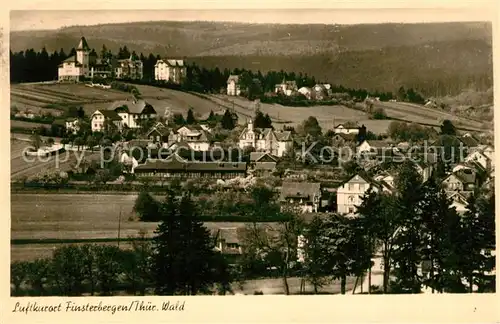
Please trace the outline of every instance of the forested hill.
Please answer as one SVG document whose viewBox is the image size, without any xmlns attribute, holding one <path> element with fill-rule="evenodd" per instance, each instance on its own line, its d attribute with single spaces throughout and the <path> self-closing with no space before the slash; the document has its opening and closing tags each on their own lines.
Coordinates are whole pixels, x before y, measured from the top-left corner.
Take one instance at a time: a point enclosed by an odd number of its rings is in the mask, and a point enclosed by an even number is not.
<svg viewBox="0 0 500 324">
<path fill-rule="evenodd" d="M 93 48 L 100 48 L 104 44 L 115 53 L 120 46 L 126 45 L 131 51 L 178 56 L 244 55 L 264 54 L 269 55 L 298 54 L 336 54 L 345 50 L 355 51 L 405 45 L 412 46 L 436 42 L 476 40 L 491 44 L 491 23 L 449 23 L 403 24 L 327 25 L 320 24 L 306 25 L 256 24 L 213 22 L 136 22 L 130 23 L 67 27 L 57 30 L 11 32 L 11 50 L 18 51 L 28 48 L 41 49 L 44 45 L 48 51 L 58 50 L 62 47 L 68 52 L 83 34 Z"/>
<path fill-rule="evenodd" d="M 83 34 L 98 53 L 103 44 L 115 54 L 123 46 L 137 53 L 186 58 L 204 67 L 243 68 L 255 71 L 283 70 L 306 73 L 315 76 L 317 80 L 339 84 L 347 87 L 394 91 L 402 85 L 419 89 L 427 96 L 436 96 L 459 93 L 463 89 L 486 90 L 492 86 L 492 28 L 490 23 L 457 23 L 346 25 L 281 25 L 210 22 L 141 22 L 64 28 L 60 30 L 11 32 L 11 51 L 16 52 L 32 48 L 38 51 L 44 46 L 49 53 L 63 48 L 68 54 Z"/>
</svg>

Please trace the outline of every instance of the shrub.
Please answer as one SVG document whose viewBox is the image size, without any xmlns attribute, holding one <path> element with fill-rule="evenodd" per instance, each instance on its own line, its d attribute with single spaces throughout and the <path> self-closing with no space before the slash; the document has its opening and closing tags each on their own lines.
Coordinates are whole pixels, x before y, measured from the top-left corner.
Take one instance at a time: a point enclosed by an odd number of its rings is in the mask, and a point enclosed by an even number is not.
<svg viewBox="0 0 500 324">
<path fill-rule="evenodd" d="M 379 120 L 381 120 L 388 119 L 388 118 L 383 108 L 377 108 L 373 111 L 372 115 L 372 119 Z"/>
</svg>

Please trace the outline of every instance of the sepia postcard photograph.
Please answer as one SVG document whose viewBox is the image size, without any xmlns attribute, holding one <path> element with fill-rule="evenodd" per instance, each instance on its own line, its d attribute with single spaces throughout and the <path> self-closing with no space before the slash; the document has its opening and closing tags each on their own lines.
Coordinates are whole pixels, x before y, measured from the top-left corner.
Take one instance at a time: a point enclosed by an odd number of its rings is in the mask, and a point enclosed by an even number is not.
<svg viewBox="0 0 500 324">
<path fill-rule="evenodd" d="M 491 294 L 496 292 L 496 272 L 493 20 L 464 15 L 452 20 L 436 11 L 432 21 L 425 21 L 415 13 L 412 21 L 373 19 L 376 10 L 306 9 L 255 9 L 163 10 L 12 10 L 9 17 L 8 72 L 5 77 L 10 86 L 10 296 L 15 299 L 10 313 L 75 312 L 133 312 L 164 311 L 183 312 L 190 301 L 185 296 L 292 295 L 396 295 Z M 103 296 L 130 298 L 119 307 Z M 49 303 L 35 297 L 66 297 L 59 302 Z M 98 297 L 100 301 L 82 303 L 77 297 Z M 171 296 L 155 304 L 144 297 Z"/>
</svg>

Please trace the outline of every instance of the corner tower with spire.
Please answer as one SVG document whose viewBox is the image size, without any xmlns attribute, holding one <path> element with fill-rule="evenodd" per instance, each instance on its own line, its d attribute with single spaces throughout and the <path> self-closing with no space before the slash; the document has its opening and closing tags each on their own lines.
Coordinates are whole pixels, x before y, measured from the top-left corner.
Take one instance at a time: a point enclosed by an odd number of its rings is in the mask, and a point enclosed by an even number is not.
<svg viewBox="0 0 500 324">
<path fill-rule="evenodd" d="M 85 37 L 82 36 L 79 42 L 78 46 L 76 50 L 76 55 L 77 61 L 80 65 L 81 63 L 82 71 L 84 76 L 89 77 L 90 75 L 89 59 L 90 49 L 86 40 Z"/>
</svg>

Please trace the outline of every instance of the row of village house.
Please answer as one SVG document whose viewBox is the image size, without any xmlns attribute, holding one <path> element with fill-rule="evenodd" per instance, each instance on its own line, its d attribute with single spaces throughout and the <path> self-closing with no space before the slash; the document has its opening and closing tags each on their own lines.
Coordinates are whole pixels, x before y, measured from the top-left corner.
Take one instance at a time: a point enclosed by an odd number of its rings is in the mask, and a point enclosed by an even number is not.
<svg viewBox="0 0 500 324">
<path fill-rule="evenodd" d="M 284 80 L 280 83 L 275 85 L 274 93 L 281 94 L 287 96 L 291 96 L 295 94 L 300 94 L 304 96 L 308 99 L 323 100 L 332 94 L 332 89 L 330 84 L 317 84 L 312 87 L 304 87 L 298 88 L 297 84 L 295 80 L 290 81 Z M 232 96 L 239 96 L 242 90 L 240 84 L 239 75 L 230 75 L 227 81 L 227 95 Z"/>
<path fill-rule="evenodd" d="M 76 55 L 70 57 L 66 59 L 59 65 L 58 72 L 58 81 L 80 81 L 84 79 L 104 78 L 129 79 L 141 80 L 143 77 L 143 63 L 139 58 L 132 55 L 126 59 L 107 58 L 109 59 L 98 58 L 96 54 L 92 53 L 86 39 L 82 37 L 76 49 Z M 187 70 L 185 63 L 182 59 L 163 58 L 158 59 L 154 67 L 154 76 L 156 81 L 168 81 L 176 84 L 180 84 L 186 76 Z M 301 87 L 299 90 L 295 81 L 285 81 L 284 79 L 282 83 L 275 86 L 275 93 L 281 93 L 288 96 L 297 93 L 304 95 L 308 99 L 312 99 L 321 100 L 331 94 L 331 84 L 318 84 L 313 87 Z M 230 75 L 227 81 L 227 94 L 234 96 L 240 95 L 239 75 Z"/>
<path fill-rule="evenodd" d="M 273 173 L 280 158 L 295 145 L 291 131 L 281 131 L 268 128 L 256 128 L 250 120 L 242 131 L 237 144 L 240 149 L 251 147 L 257 152 L 251 152 L 249 163 L 228 161 L 212 162 L 202 162 L 174 154 L 165 159 L 148 159 L 144 164 L 135 166 L 133 171 L 138 177 L 169 178 L 173 177 L 223 179 L 243 178 L 250 174 L 258 175 Z M 467 196 L 480 184 L 478 175 L 490 172 L 486 185 L 492 185 L 494 162 L 494 150 L 491 146 L 483 145 L 470 133 L 455 137 L 467 148 L 467 155 L 463 161 L 454 166 L 451 173 L 443 180 L 442 184 L 453 198 L 458 210 L 463 210 Z M 212 140 L 212 130 L 206 125 L 190 125 L 174 128 L 162 123 L 156 123 L 146 134 L 145 138 L 129 142 L 132 146 L 139 142 L 157 148 L 164 148 L 173 153 L 180 147 L 199 153 L 207 152 L 220 145 Z M 131 128 L 138 128 L 142 119 L 156 118 L 157 113 L 154 108 L 145 101 L 136 99 L 128 101 L 118 101 L 110 105 L 109 109 L 95 111 L 91 117 L 92 131 L 102 131 L 105 120 L 114 123 L 120 130 L 126 125 Z M 337 188 L 337 212 L 346 214 L 353 213 L 365 191 L 371 186 L 377 190 L 392 191 L 394 186 L 394 175 L 384 170 L 372 178 L 359 174 Z M 336 125 L 332 141 L 340 145 L 350 142 L 356 147 L 356 154 L 363 155 L 370 153 L 377 157 L 381 149 L 404 152 L 405 145 L 392 145 L 385 141 L 366 140 L 359 144 L 355 143 L 355 135 L 360 128 Z M 298 202 L 306 211 L 315 211 L 321 208 L 321 192 L 318 188 L 319 184 L 311 185 L 303 183 L 295 186 L 287 185 L 282 189 L 295 191 L 287 198 Z M 435 162 L 429 153 L 427 161 L 418 162 L 415 166 L 425 180 L 429 178 L 435 167 Z M 67 129 L 76 131 L 79 120 L 69 120 L 66 125 Z M 363 166 L 368 169 L 371 165 L 367 164 Z"/>
</svg>

